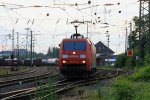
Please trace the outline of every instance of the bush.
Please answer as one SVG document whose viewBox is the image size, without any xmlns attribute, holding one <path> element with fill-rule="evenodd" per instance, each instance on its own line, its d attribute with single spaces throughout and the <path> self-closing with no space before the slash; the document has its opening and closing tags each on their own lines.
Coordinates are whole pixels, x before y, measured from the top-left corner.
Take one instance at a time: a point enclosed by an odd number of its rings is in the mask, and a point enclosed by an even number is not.
<svg viewBox="0 0 150 100">
<path fill-rule="evenodd" d="M 115 100 L 113 93 L 114 92 L 110 86 L 108 85 L 106 86 L 102 86 L 98 87 L 98 90 L 93 90 L 89 92 L 88 93 L 86 97 L 89 99 L 87 100 Z"/>
<path fill-rule="evenodd" d="M 133 99 L 135 95 L 135 91 L 134 93 L 135 90 L 133 85 L 132 82 L 127 79 L 123 77 L 121 78 L 123 79 L 118 78 L 112 85 L 115 91 L 114 94 L 116 99 L 114 100 L 133 100 Z"/>
<path fill-rule="evenodd" d="M 52 86 L 53 81 L 54 81 L 53 77 L 50 76 L 48 82 L 47 86 L 46 84 L 45 86 L 44 83 L 40 80 L 39 79 L 36 81 L 37 87 L 36 88 L 34 100 L 58 100 L 57 95 L 55 94 L 50 94 L 54 92 L 52 91 L 55 91 L 56 88 Z"/>
<path fill-rule="evenodd" d="M 125 54 L 122 54 L 118 55 L 115 63 L 115 67 L 121 67 L 121 68 L 125 66 L 126 61 L 126 57 Z"/>
<path fill-rule="evenodd" d="M 118 78 L 111 84 L 104 86 L 100 86 L 98 90 L 96 91 L 90 91 L 87 96 L 86 96 L 88 100 L 149 100 L 150 96 L 150 86 L 149 82 L 136 82 L 132 81 L 132 78 L 131 78 L 122 77 Z"/>
<path fill-rule="evenodd" d="M 126 64 L 127 67 L 131 67 L 136 66 L 136 57 L 134 56 L 130 57 L 127 57 Z"/>
<path fill-rule="evenodd" d="M 135 85 L 137 89 L 135 98 L 133 99 L 136 100 L 149 100 L 150 96 L 150 83 L 148 82 L 149 83 L 143 82 L 137 82 L 133 84 Z"/>
<path fill-rule="evenodd" d="M 100 93 L 96 91 L 92 91 L 88 93 L 87 96 L 88 100 L 101 100 L 101 94 L 98 94 Z"/>
<path fill-rule="evenodd" d="M 133 74 L 133 80 L 138 81 L 150 81 L 150 66 L 146 66 L 148 67 L 144 67 L 139 70 Z"/>
<path fill-rule="evenodd" d="M 150 65 L 150 58 L 149 54 L 147 54 L 145 55 L 144 64 L 146 65 Z"/>
</svg>

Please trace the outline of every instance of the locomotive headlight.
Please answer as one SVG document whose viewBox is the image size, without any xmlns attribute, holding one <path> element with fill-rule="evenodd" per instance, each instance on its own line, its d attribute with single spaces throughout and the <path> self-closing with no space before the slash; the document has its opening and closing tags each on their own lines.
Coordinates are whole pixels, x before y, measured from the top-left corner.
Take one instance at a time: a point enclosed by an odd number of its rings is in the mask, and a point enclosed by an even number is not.
<svg viewBox="0 0 150 100">
<path fill-rule="evenodd" d="M 62 55 L 62 58 L 68 58 L 68 55 Z"/>
<path fill-rule="evenodd" d="M 87 63 L 85 62 L 87 61 L 82 61 L 83 64 Z"/>
<path fill-rule="evenodd" d="M 76 52 L 73 52 L 73 54 L 76 54 Z"/>
<path fill-rule="evenodd" d="M 66 61 L 61 61 L 64 63 L 66 63 Z"/>
<path fill-rule="evenodd" d="M 82 54 L 81 56 L 80 54 L 80 58 L 86 58 L 86 55 Z"/>
</svg>

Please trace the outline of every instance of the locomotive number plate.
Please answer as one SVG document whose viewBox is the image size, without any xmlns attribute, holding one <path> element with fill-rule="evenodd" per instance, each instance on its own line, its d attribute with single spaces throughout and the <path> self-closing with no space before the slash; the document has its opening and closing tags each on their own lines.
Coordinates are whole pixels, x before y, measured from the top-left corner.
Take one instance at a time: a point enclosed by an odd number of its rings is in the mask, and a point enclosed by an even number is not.
<svg viewBox="0 0 150 100">
<path fill-rule="evenodd" d="M 79 56 L 77 55 L 69 55 L 69 58 L 79 58 Z"/>
</svg>

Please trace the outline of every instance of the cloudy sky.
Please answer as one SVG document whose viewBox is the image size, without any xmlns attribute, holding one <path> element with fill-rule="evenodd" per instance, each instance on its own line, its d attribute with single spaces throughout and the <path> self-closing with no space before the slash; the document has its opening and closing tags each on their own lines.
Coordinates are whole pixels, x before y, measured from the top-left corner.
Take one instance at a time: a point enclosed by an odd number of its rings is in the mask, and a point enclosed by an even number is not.
<svg viewBox="0 0 150 100">
<path fill-rule="evenodd" d="M 33 31 L 33 35 L 35 47 L 35 52 L 41 52 L 46 53 L 49 47 L 58 46 L 62 39 L 67 37 L 69 38 L 72 33 L 75 33 L 74 25 L 70 23 L 75 20 L 84 21 L 91 21 L 91 23 L 88 23 L 88 37 L 95 43 L 99 42 L 97 41 L 102 41 L 106 46 L 107 44 L 106 30 L 110 34 L 110 38 L 109 47 L 117 54 L 124 52 L 125 48 L 125 40 L 126 26 L 128 29 L 128 35 L 130 32 L 129 23 L 132 23 L 132 18 L 139 15 L 139 2 L 136 0 L 0 0 L 0 52 L 3 46 L 3 50 L 11 50 L 12 43 L 11 36 L 13 28 L 15 33 L 14 39 L 15 43 L 15 48 L 17 44 L 17 31 L 19 34 L 19 44 L 20 48 L 26 48 L 26 43 L 28 37 L 28 50 L 30 43 L 30 35 L 26 35 L 31 33 L 25 29 L 29 28 Z M 86 37 L 87 35 L 87 24 L 80 24 L 78 28 L 78 32 L 82 34 Z M 104 23 L 108 23 L 107 25 Z"/>
</svg>

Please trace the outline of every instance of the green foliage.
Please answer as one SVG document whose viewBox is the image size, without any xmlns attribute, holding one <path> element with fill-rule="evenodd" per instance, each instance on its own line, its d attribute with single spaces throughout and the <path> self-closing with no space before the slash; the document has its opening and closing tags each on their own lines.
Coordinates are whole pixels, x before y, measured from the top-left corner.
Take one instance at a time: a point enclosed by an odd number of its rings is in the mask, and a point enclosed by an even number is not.
<svg viewBox="0 0 150 100">
<path fill-rule="evenodd" d="M 112 85 L 115 91 L 114 90 L 115 100 L 133 100 L 133 99 L 135 96 L 135 90 L 133 84 L 132 85 L 131 81 L 127 80 L 127 79 L 123 77 L 118 79 L 112 84 L 114 85 Z"/>
<path fill-rule="evenodd" d="M 137 71 L 132 75 L 127 77 L 125 76 L 118 77 L 112 82 L 114 83 L 104 86 L 100 86 L 98 90 L 93 92 L 93 91 L 90 92 L 87 97 L 88 97 L 88 100 L 149 100 L 150 96 L 150 64 L 149 66 L 143 67 L 139 69 L 140 68 L 136 69 L 139 71 Z"/>
<path fill-rule="evenodd" d="M 115 100 L 114 96 L 113 98 L 113 93 L 112 88 L 111 88 L 107 86 L 100 86 L 98 90 L 94 90 L 89 92 L 86 97 L 89 99 L 87 100 Z"/>
<path fill-rule="evenodd" d="M 49 46 L 47 54 L 51 54 L 51 50 Z"/>
<path fill-rule="evenodd" d="M 92 91 L 88 94 L 87 98 L 89 99 L 87 100 L 134 100 L 134 99 L 136 96 L 136 92 L 137 90 L 133 83 L 126 78 L 124 77 L 119 77 L 121 78 L 117 78 L 113 83 L 106 86 L 100 86 L 98 90 L 96 91 Z"/>
<path fill-rule="evenodd" d="M 131 33 L 130 33 L 128 37 L 128 41 L 129 49 L 131 49 L 131 48 L 135 50 L 135 49 L 138 50 L 139 53 L 137 54 L 140 55 L 140 59 L 141 58 L 139 62 L 140 67 L 141 66 L 146 65 L 150 65 L 150 55 L 149 58 L 147 54 L 148 54 L 150 49 L 149 44 L 149 35 L 148 31 L 145 31 L 145 33 L 143 29 L 142 32 L 143 30 L 142 34 L 143 33 L 141 37 L 138 36 L 140 35 L 138 35 L 139 33 L 139 26 L 146 26 L 144 25 L 148 24 L 149 20 L 149 16 L 147 15 L 142 16 L 145 17 L 145 20 L 140 20 L 139 17 L 135 16 L 133 19 L 134 25 L 134 31 Z M 140 38 L 140 40 L 139 42 L 139 38 Z M 140 49 L 139 47 L 140 45 Z"/>
<path fill-rule="evenodd" d="M 124 77 L 121 77 L 119 78 L 113 83 L 111 87 L 115 90 L 113 91 L 114 95 L 112 95 L 112 98 L 115 98 L 115 100 L 149 100 L 150 96 L 150 86 L 149 82 L 136 82 L 132 81 L 133 79 L 132 77 L 128 78 Z"/>
<path fill-rule="evenodd" d="M 119 55 L 118 55 L 115 63 L 115 67 L 117 67 L 121 68 L 125 66 L 126 58 L 125 54 L 121 54 Z"/>
<path fill-rule="evenodd" d="M 115 100 L 114 92 L 113 88 L 112 88 L 108 85 L 104 86 L 101 86 L 98 91 L 99 93 L 100 95 L 101 93 L 101 100 Z"/>
<path fill-rule="evenodd" d="M 6 75 L 8 71 L 8 70 L 4 68 L 0 68 L 0 75 Z"/>
<path fill-rule="evenodd" d="M 37 58 L 41 58 L 39 57 L 44 58 L 45 55 L 42 53 L 37 53 L 39 54 L 35 55 Z"/>
<path fill-rule="evenodd" d="M 138 42 L 137 37 L 138 39 L 137 34 L 137 33 L 138 32 L 134 31 L 133 32 L 129 34 L 128 39 L 128 43 L 130 50 L 132 47 L 132 49 L 136 47 L 138 47 Z"/>
<path fill-rule="evenodd" d="M 87 96 L 88 100 L 149 100 L 150 96 L 150 85 L 149 81 L 147 82 L 141 81 L 143 82 L 137 81 L 135 82 L 133 78 L 133 77 L 128 76 L 130 77 L 121 76 L 114 80 L 112 84 L 108 84 L 104 86 L 100 86 L 98 90 L 90 91 Z"/>
<path fill-rule="evenodd" d="M 99 92 L 95 91 L 90 91 L 92 92 L 89 92 L 87 96 L 88 100 L 103 100 L 101 98 L 101 94 Z"/>
<path fill-rule="evenodd" d="M 146 66 L 148 67 L 144 67 L 139 70 L 133 74 L 133 80 L 140 81 L 150 81 L 150 66 Z"/>
<path fill-rule="evenodd" d="M 134 85 L 135 85 L 137 89 L 136 90 L 136 95 L 134 99 L 135 100 L 149 100 L 150 96 L 150 83 L 142 82 L 140 82 L 136 83 L 138 82 L 134 83 Z"/>
<path fill-rule="evenodd" d="M 144 65 L 146 65 L 146 66 L 150 65 L 150 55 L 146 54 L 145 56 Z"/>
<path fill-rule="evenodd" d="M 46 85 L 44 85 L 39 79 L 37 82 L 37 88 L 35 92 L 36 92 L 35 99 L 40 100 L 57 100 L 57 95 L 53 94 L 52 94 L 55 89 L 56 88 L 52 86 L 53 80 L 53 79 L 51 76 L 49 79 L 49 83 Z"/>
<path fill-rule="evenodd" d="M 115 63 L 115 67 L 124 68 L 122 67 L 132 68 L 136 67 L 138 63 L 138 60 L 137 62 L 136 57 L 139 53 L 138 54 L 138 49 L 135 48 L 133 51 L 133 56 L 127 56 L 127 54 L 122 54 L 118 55 Z"/>
<path fill-rule="evenodd" d="M 4 59 L 8 59 L 10 57 L 8 56 L 3 55 L 2 58 Z"/>
<path fill-rule="evenodd" d="M 51 52 L 50 47 L 48 50 L 48 54 L 47 52 L 46 57 L 51 58 L 58 58 L 59 52 L 59 48 L 55 47 L 53 47 Z"/>
<path fill-rule="evenodd" d="M 136 60 L 135 56 L 131 56 L 133 57 L 127 57 L 126 64 L 127 67 L 131 67 L 136 66 Z"/>
</svg>

